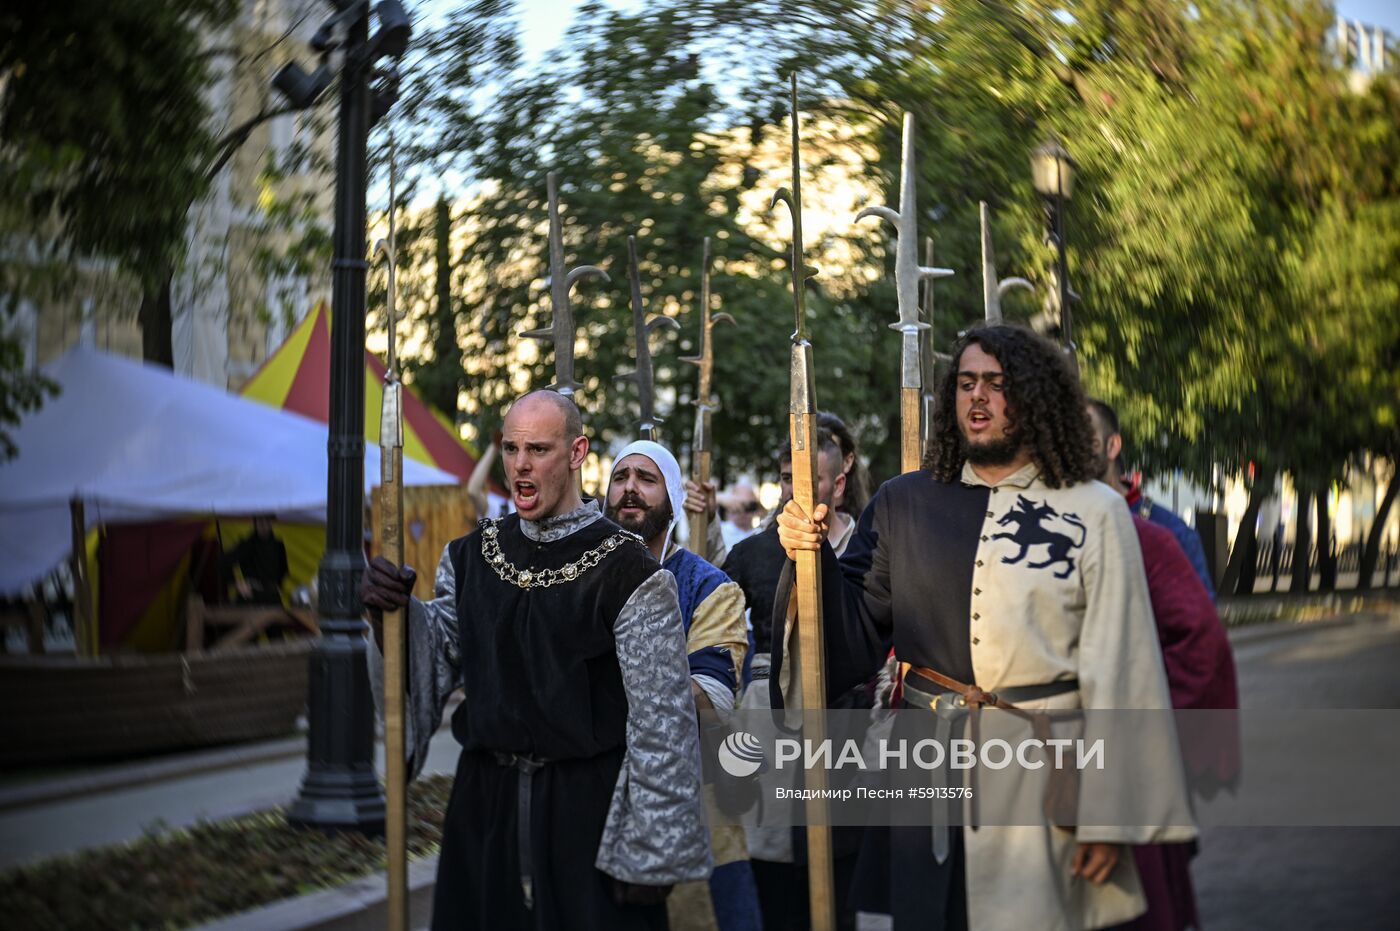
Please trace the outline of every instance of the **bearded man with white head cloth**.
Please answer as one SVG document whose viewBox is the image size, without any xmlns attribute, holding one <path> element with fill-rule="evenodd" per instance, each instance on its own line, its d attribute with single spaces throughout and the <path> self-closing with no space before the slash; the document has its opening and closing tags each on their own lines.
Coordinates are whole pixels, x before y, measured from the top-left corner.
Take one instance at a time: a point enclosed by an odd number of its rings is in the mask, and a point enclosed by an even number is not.
<svg viewBox="0 0 1400 931">
<path fill-rule="evenodd" d="M 743 591 L 723 571 L 681 545 L 685 527 L 684 508 L 686 490 L 678 462 L 665 446 L 645 440 L 632 443 L 619 452 L 612 470 L 607 497 L 606 515 L 619 525 L 638 534 L 676 580 L 682 619 L 686 632 L 692 694 L 698 711 L 714 709 L 720 713 L 732 711 L 748 641 Z M 668 902 L 672 928 L 729 931 L 757 931 L 761 924 L 756 888 L 742 828 L 735 825 L 720 826 L 712 814 L 711 840 L 715 869 L 709 881 L 680 885 Z"/>
</svg>

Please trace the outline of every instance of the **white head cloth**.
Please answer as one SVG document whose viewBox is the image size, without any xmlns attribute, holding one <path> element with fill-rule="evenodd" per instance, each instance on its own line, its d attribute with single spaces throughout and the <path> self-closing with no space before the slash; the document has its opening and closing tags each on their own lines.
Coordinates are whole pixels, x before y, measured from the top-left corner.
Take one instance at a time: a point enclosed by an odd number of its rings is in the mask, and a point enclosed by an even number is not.
<svg viewBox="0 0 1400 931">
<path fill-rule="evenodd" d="M 625 447 L 614 459 L 614 470 L 621 461 L 631 455 L 641 455 L 651 460 L 660 471 L 664 479 L 672 512 L 672 519 L 662 546 L 663 558 L 673 533 L 678 544 L 683 544 L 688 536 L 688 524 L 683 507 L 685 499 L 684 482 L 679 464 L 673 454 L 662 445 L 648 440 L 638 440 Z"/>
</svg>

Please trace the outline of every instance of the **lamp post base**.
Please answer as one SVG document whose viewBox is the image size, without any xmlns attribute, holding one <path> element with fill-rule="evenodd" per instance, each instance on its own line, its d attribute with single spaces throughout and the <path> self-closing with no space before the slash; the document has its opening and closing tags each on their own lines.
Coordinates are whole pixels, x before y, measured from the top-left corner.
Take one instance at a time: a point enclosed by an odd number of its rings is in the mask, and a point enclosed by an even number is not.
<svg viewBox="0 0 1400 931">
<path fill-rule="evenodd" d="M 300 793 L 288 811 L 287 820 L 294 825 L 333 831 L 353 831 L 372 836 L 383 836 L 385 829 L 386 808 L 378 779 L 373 767 L 356 767 L 350 770 L 310 769 L 304 777 Z"/>
<path fill-rule="evenodd" d="M 365 621 L 341 619 L 322 621 L 322 639 L 310 660 L 308 760 L 299 795 L 288 810 L 288 820 L 294 824 L 331 830 L 352 830 L 376 836 L 384 832 L 386 806 L 375 768 L 374 726 L 375 714 L 369 679 Z M 338 579 L 343 573 L 322 571 L 323 582 Z M 338 564 L 333 553 L 325 559 L 330 568 Z M 334 587 L 326 585 L 327 595 L 334 594 Z"/>
</svg>

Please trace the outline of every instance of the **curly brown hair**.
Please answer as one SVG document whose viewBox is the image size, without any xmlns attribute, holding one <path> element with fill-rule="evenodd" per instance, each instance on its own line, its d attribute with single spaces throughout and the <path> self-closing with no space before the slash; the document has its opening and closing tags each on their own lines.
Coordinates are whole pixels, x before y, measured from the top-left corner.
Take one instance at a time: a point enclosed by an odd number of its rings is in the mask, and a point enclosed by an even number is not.
<svg viewBox="0 0 1400 931">
<path fill-rule="evenodd" d="M 1096 479 L 1099 473 L 1093 451 L 1093 429 L 1086 408 L 1086 396 L 1064 353 L 1053 343 L 1023 327 L 999 324 L 975 327 L 962 335 L 951 354 L 954 361 L 940 386 L 923 462 L 936 480 L 947 483 L 960 479 L 966 458 L 963 438 L 956 414 L 958 363 L 966 347 L 975 343 L 999 362 L 1005 375 L 1005 393 L 1008 417 L 1041 470 L 1041 477 L 1052 489 Z"/>
</svg>

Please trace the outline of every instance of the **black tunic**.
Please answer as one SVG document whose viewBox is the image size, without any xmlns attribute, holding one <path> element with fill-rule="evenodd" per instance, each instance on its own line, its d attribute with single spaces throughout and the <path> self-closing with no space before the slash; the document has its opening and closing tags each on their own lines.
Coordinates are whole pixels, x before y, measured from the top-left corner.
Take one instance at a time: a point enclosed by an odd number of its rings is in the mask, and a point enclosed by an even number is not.
<svg viewBox="0 0 1400 931">
<path fill-rule="evenodd" d="M 962 682 L 974 682 L 968 620 L 972 598 L 973 569 L 989 498 L 989 488 L 934 481 L 926 470 L 896 476 L 881 487 L 866 508 L 843 555 L 838 559 L 828 543 L 822 549 L 823 596 L 828 702 L 874 675 L 886 661 L 892 644 L 901 661 L 934 668 Z M 866 827 L 851 887 L 837 892 L 852 910 L 895 915 L 896 928 L 917 927 L 940 931 L 959 931 L 967 926 L 961 829 L 952 829 L 952 855 L 941 865 L 933 859 L 928 827 Z M 783 643 L 787 597 L 795 576 L 789 560 L 773 613 L 774 644 Z M 775 647 L 770 685 L 774 707 L 784 706 L 779 684 L 783 650 Z M 926 623 L 893 625 L 887 619 L 896 617 L 928 619 Z M 885 582 L 894 576 L 903 582 L 892 591 Z"/>
<path fill-rule="evenodd" d="M 724 571 L 743 591 L 753 627 L 755 653 L 769 653 L 772 640 L 772 621 L 774 597 L 787 557 L 778 538 L 776 522 L 767 528 L 742 540 L 730 549 L 723 566 Z"/>
<path fill-rule="evenodd" d="M 482 554 L 481 530 L 448 546 L 457 579 L 457 617 L 464 696 L 451 725 L 463 748 L 445 822 L 433 916 L 434 929 L 600 929 L 665 928 L 665 907 L 618 907 L 612 900 L 612 880 L 593 866 L 625 750 L 628 703 L 616 654 L 613 624 L 635 589 L 661 568 L 642 544 L 629 539 L 571 583 L 525 589 L 503 581 Z M 561 568 L 620 532 L 614 523 L 603 518 L 557 541 L 536 543 L 522 533 L 518 516 L 502 519 L 498 535 L 502 554 L 512 565 L 536 571 Z M 510 752 L 548 761 L 530 777 L 530 855 L 534 880 L 532 909 L 526 907 L 521 885 L 519 829 L 520 773 L 497 755 Z"/>
<path fill-rule="evenodd" d="M 901 661 L 935 669 L 962 682 L 974 682 L 968 621 L 972 596 L 973 570 L 989 497 L 989 488 L 934 481 L 926 470 L 901 475 L 883 484 L 864 511 L 849 544 L 839 560 L 828 543 L 822 547 L 823 598 L 828 698 L 833 698 L 876 675 L 893 646 Z M 792 581 L 792 564 L 788 561 L 781 594 L 773 609 L 774 644 L 784 642 L 788 586 Z M 783 707 L 779 689 L 782 649 L 774 649 L 771 687 L 774 707 Z M 920 618 L 922 623 L 893 625 L 890 617 Z M 894 576 L 903 583 L 891 591 L 887 581 Z M 891 564 L 889 554 L 896 554 L 897 564 Z"/>
</svg>

